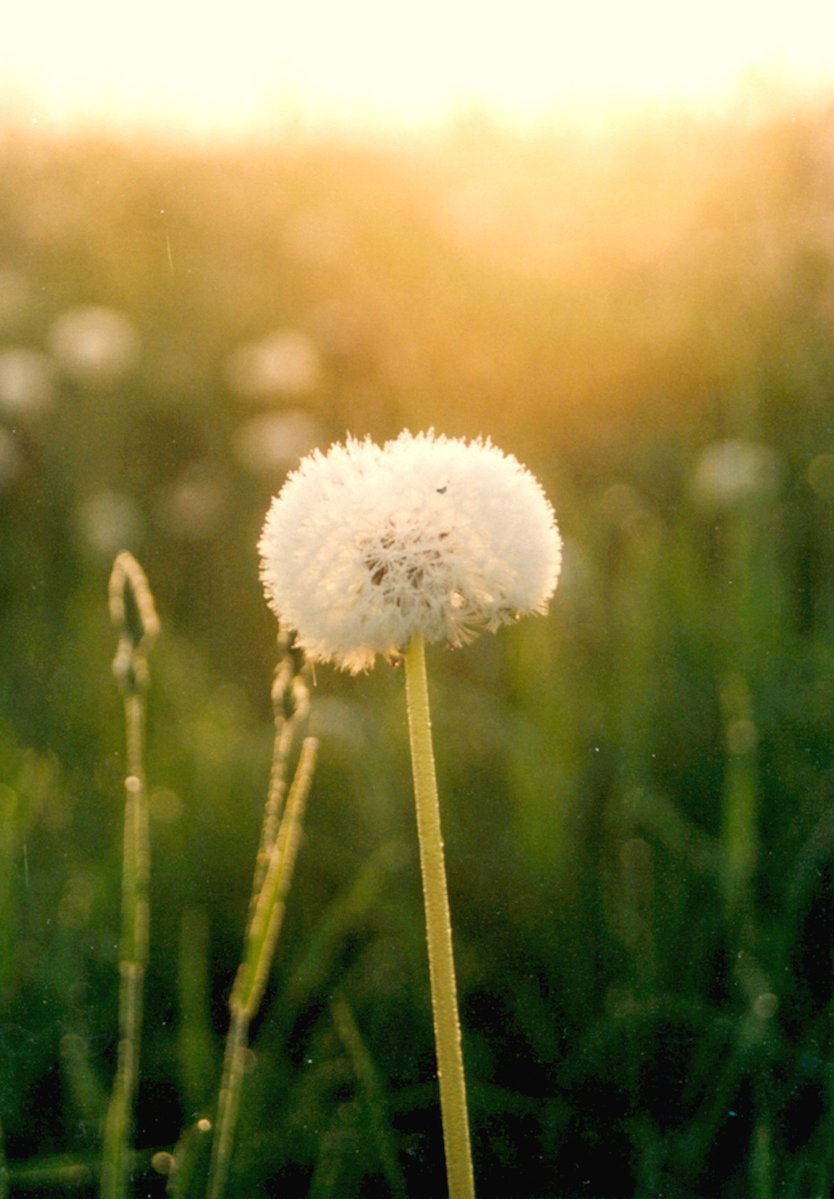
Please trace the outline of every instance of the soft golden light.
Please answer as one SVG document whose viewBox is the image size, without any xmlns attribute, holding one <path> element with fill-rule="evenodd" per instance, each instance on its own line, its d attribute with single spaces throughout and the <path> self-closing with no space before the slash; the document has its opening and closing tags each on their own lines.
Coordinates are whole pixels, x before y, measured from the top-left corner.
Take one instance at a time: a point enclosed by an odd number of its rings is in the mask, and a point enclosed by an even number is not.
<svg viewBox="0 0 834 1199">
<path fill-rule="evenodd" d="M 216 7 L 193 0 L 147 0 L 141 5 L 114 5 L 111 0 L 48 1 L 44 5 L 18 5 L 0 46 L 0 102 L 16 120 L 61 127 L 78 122 L 214 134 L 258 133 L 284 124 L 390 127 L 436 124 L 478 109 L 511 126 L 539 124 L 556 115 L 673 101 L 700 106 L 725 102 L 751 72 L 795 90 L 834 86 L 834 9 L 827 0 L 796 0 L 792 6 L 749 0 L 712 0 L 669 5 L 668 0 L 589 0 L 581 6 L 556 0 L 515 0 L 488 5 L 481 0 L 423 0 L 419 6 L 380 0 L 307 0 L 303 3 L 247 0 Z"/>
</svg>

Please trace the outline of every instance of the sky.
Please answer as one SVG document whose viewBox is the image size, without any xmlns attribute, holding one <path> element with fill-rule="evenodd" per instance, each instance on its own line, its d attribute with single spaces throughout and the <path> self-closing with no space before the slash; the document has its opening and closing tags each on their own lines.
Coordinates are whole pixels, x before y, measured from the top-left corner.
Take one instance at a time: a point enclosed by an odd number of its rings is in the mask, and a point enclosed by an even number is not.
<svg viewBox="0 0 834 1199">
<path fill-rule="evenodd" d="M 716 108 L 762 80 L 791 94 L 822 88 L 834 95 L 834 0 L 681 0 L 497 0 L 421 0 L 408 4 L 390 0 L 272 0 L 236 0 L 213 6 L 202 0 L 71 0 L 35 0 L 14 6 L 0 41 L 0 111 L 7 120 L 61 129 L 87 124 L 129 131 L 142 128 L 203 137 L 255 135 L 281 126 L 400 129 L 437 126 L 477 111 L 513 127 L 540 127 L 561 116 L 671 104 Z"/>
</svg>

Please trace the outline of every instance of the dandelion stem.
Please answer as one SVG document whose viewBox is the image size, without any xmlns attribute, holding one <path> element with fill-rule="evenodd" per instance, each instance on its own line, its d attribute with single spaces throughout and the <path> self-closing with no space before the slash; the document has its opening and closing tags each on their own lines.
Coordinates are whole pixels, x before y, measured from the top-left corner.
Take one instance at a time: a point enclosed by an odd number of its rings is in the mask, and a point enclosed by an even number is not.
<svg viewBox="0 0 834 1199">
<path fill-rule="evenodd" d="M 454 1199 L 474 1199 L 475 1194 L 452 943 L 452 937 L 432 739 L 423 636 L 415 632 L 405 655 L 406 683 L 410 739 L 426 923 L 433 1016 L 449 1198 Z"/>
</svg>

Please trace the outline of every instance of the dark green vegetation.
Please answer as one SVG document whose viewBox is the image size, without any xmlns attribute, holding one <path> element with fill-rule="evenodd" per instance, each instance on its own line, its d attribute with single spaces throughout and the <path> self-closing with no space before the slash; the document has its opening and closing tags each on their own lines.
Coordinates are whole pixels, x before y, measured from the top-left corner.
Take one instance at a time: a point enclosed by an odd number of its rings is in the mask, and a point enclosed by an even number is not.
<svg viewBox="0 0 834 1199">
<path fill-rule="evenodd" d="M 0 160 L 0 1108 L 13 1194 L 88 1193 L 115 1056 L 123 738 L 105 586 L 115 551 L 128 547 L 148 571 L 163 627 L 150 661 L 148 770 L 152 810 L 151 946 L 137 1126 L 139 1197 L 165 1191 L 149 1160 L 214 1105 L 229 991 L 238 961 L 271 752 L 270 684 L 276 632 L 259 590 L 255 544 L 269 498 L 298 454 L 350 431 L 378 438 L 429 425 L 452 435 L 489 434 L 542 478 L 566 536 L 565 572 L 551 612 L 452 654 L 436 647 L 429 659 L 480 1193 L 546 1199 L 814 1199 L 834 1186 L 834 519 L 834 125 L 829 111 L 724 127 L 683 125 L 606 140 L 519 144 L 473 128 L 448 145 L 371 149 L 299 144 L 218 153 L 4 138 Z M 233 1178 L 234 1197 L 440 1195 L 442 1162 L 401 672 L 384 665 L 356 681 L 320 669 L 312 698 L 323 747 L 277 959 L 253 1037 Z"/>
</svg>

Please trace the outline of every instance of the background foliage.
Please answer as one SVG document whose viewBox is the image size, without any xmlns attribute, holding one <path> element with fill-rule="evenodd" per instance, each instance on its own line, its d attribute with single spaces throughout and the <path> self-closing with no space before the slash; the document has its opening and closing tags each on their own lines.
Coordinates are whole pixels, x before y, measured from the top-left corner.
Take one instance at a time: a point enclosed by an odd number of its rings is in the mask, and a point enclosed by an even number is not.
<svg viewBox="0 0 834 1199">
<path fill-rule="evenodd" d="M 512 140 L 474 122 L 446 141 L 380 146 L 295 142 L 227 150 L 61 141 L 5 133 L 0 144 L 0 1104 L 13 1193 L 87 1193 L 115 1054 L 122 737 L 105 595 L 112 556 L 125 546 L 141 559 L 155 592 L 164 630 L 151 659 L 152 940 L 137 1138 L 143 1156 L 137 1196 L 163 1193 L 149 1158 L 213 1106 L 230 986 L 238 959 L 271 750 L 269 691 L 276 632 L 259 590 L 255 544 L 268 501 L 300 454 L 350 432 L 385 438 L 404 426 L 491 437 L 542 477 L 566 537 L 565 573 L 550 614 L 430 661 L 480 1193 L 599 1199 L 828 1196 L 834 1179 L 832 668 L 834 664 L 834 215 L 834 117 L 827 110 L 710 124 L 679 121 L 604 137 Z M 319 671 L 313 701 L 323 749 L 276 966 L 254 1040 L 234 1176 L 234 1195 L 378 1196 L 440 1193 L 442 1168 L 401 674 L 382 666 L 358 681 Z"/>
</svg>

